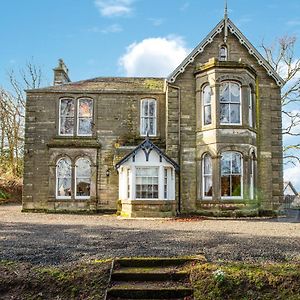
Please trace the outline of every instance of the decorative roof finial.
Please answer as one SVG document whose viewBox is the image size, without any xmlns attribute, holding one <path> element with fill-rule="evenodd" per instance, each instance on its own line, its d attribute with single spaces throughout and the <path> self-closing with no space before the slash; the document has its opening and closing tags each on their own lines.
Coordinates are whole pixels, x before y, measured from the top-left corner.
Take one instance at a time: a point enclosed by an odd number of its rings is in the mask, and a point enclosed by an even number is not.
<svg viewBox="0 0 300 300">
<path fill-rule="evenodd" d="M 224 42 L 226 45 L 228 33 L 228 13 L 227 4 L 227 0 L 225 0 L 224 16 Z"/>
<path fill-rule="evenodd" d="M 228 19 L 228 13 L 227 4 L 227 0 L 225 0 L 224 16 L 224 19 Z"/>
</svg>

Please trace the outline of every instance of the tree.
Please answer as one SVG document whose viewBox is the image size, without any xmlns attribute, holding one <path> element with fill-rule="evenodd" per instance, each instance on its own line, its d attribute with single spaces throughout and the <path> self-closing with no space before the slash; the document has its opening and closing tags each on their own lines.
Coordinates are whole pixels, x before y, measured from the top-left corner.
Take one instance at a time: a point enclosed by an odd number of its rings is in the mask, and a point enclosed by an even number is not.
<svg viewBox="0 0 300 300">
<path fill-rule="evenodd" d="M 297 58 L 295 54 L 296 38 L 292 36 L 285 36 L 280 38 L 270 46 L 266 46 L 263 42 L 261 47 L 263 48 L 267 61 L 282 78 L 284 82 L 281 95 L 282 107 L 283 125 L 282 132 L 284 137 L 293 137 L 300 136 L 300 58 Z M 300 138 L 297 142 L 294 138 L 294 142 L 290 142 L 283 147 L 283 150 L 285 163 L 293 163 L 300 162 Z"/>
<path fill-rule="evenodd" d="M 37 66 L 32 61 L 27 63 L 24 69 L 20 69 L 17 74 L 13 69 L 8 74 L 11 87 L 11 93 L 0 86 L 0 121 L 1 119 L 0 128 L 0 173 L 7 173 L 18 177 L 22 176 L 23 164 L 24 129 L 25 123 L 25 106 L 26 98 L 24 90 L 29 89 L 37 88 L 40 86 L 42 77 L 41 68 Z"/>
</svg>

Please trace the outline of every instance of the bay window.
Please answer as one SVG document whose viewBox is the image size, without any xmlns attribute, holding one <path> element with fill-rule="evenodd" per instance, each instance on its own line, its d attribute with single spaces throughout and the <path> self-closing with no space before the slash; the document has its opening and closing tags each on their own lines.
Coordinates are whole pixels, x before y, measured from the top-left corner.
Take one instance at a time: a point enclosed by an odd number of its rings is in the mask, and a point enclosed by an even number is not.
<svg viewBox="0 0 300 300">
<path fill-rule="evenodd" d="M 203 89 L 202 94 L 203 112 L 203 123 L 204 125 L 208 125 L 211 124 L 212 120 L 211 111 L 211 95 L 212 95 L 211 91 L 211 87 L 208 85 L 206 85 Z"/>
<path fill-rule="evenodd" d="M 203 175 L 202 179 L 203 185 L 203 197 L 206 198 L 211 198 L 212 196 L 212 161 L 211 157 L 208 153 L 204 155 L 202 161 L 202 175 Z"/>
</svg>

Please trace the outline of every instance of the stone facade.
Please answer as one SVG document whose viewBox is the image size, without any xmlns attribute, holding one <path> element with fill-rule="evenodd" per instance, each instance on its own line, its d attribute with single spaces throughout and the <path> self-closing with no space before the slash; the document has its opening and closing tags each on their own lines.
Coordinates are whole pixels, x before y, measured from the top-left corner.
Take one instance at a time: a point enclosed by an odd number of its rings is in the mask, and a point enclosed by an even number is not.
<svg viewBox="0 0 300 300">
<path fill-rule="evenodd" d="M 282 80 L 228 18 L 224 18 L 168 78 L 99 78 L 71 83 L 62 60 L 55 70 L 55 85 L 47 88 L 27 91 L 23 210 L 70 211 L 116 211 L 118 207 L 119 193 L 119 179 L 115 165 L 145 139 L 140 133 L 141 123 L 141 100 L 149 98 L 156 100 L 156 134 L 150 138 L 167 156 L 179 165 L 180 171 L 176 176 L 176 197 L 168 203 L 160 200 L 148 199 L 151 208 L 147 213 L 147 202 L 141 199 L 135 200 L 135 208 L 124 200 L 123 212 L 143 211 L 145 216 L 160 215 L 155 213 L 151 214 L 151 210 L 167 215 L 192 212 L 214 215 L 237 215 L 249 212 L 256 214 L 258 210 L 275 211 L 283 201 L 281 112 L 280 87 Z M 70 199 L 57 199 L 56 192 L 57 160 L 66 155 L 71 161 L 70 171 L 74 177 L 78 157 L 88 157 L 90 164 L 90 194 L 88 199 L 75 199 L 73 193 Z M 75 104 L 82 98 L 93 99 L 92 133 L 90 136 L 65 136 L 59 134 L 59 101 L 64 98 L 73 99 Z M 225 124 L 220 121 L 220 95 L 223 82 L 233 82 L 240 87 L 239 124 Z M 221 158 L 226 153 L 239 153 L 242 161 L 239 176 L 241 184 L 239 197 L 224 197 Z M 211 185 L 212 193 L 206 198 L 204 188 L 203 159 L 206 154 L 210 155 L 212 164 Z M 211 123 L 204 125 L 203 100 L 203 88 L 209 84 L 211 91 Z M 222 46 L 226 51 L 226 57 L 219 57 Z M 233 173 L 230 180 L 237 180 Z M 70 189 L 74 190 L 74 181 Z"/>
</svg>

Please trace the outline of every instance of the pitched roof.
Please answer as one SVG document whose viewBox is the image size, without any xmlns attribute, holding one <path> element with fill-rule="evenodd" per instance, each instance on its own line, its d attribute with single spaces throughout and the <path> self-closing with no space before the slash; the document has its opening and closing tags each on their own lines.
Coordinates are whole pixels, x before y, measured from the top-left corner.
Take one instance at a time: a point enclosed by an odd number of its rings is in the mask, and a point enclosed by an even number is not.
<svg viewBox="0 0 300 300">
<path fill-rule="evenodd" d="M 143 92 L 159 92 L 163 93 L 165 84 L 165 78 L 141 77 L 132 78 L 128 77 L 99 77 L 91 79 L 74 82 L 71 82 L 59 85 L 50 86 L 48 87 L 30 90 L 27 90 L 27 92 L 67 92 L 80 91 L 115 92 L 124 92 L 128 91 Z"/>
<path fill-rule="evenodd" d="M 117 163 L 116 162 L 115 168 L 117 169 L 124 163 L 137 154 L 137 152 L 141 150 L 145 152 L 146 157 L 149 156 L 150 152 L 153 150 L 155 151 L 175 168 L 175 171 L 178 172 L 179 170 L 179 166 L 175 161 L 170 158 L 159 148 L 152 142 L 148 136 L 147 136 L 144 141 L 140 144 L 133 150 Z"/>
<path fill-rule="evenodd" d="M 297 194 L 298 196 L 298 192 L 297 191 L 291 182 L 292 181 L 284 181 L 284 192 L 288 187 L 289 186 L 296 196 Z"/>
<path fill-rule="evenodd" d="M 200 42 L 196 47 L 171 74 L 167 77 L 167 81 L 170 83 L 174 82 L 179 74 L 183 73 L 188 65 L 193 62 L 198 55 L 203 52 L 205 47 L 209 44 L 213 42 L 214 37 L 223 31 L 223 29 L 226 33 L 228 29 L 232 34 L 236 36 L 238 40 L 248 51 L 250 55 L 254 56 L 258 63 L 260 65 L 266 70 L 269 76 L 273 77 L 276 82 L 278 86 L 282 86 L 284 83 L 283 79 L 281 78 L 273 68 L 266 60 L 256 49 L 234 24 L 229 18 L 224 18 L 219 22 L 211 32 L 207 35 L 205 39 Z"/>
</svg>

